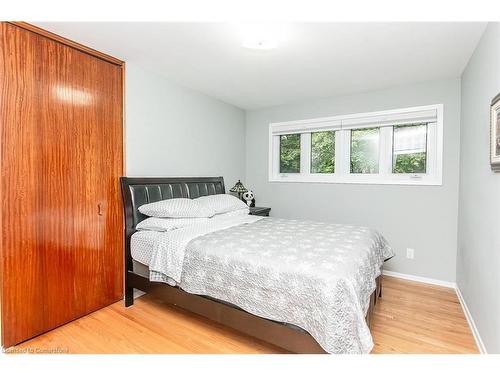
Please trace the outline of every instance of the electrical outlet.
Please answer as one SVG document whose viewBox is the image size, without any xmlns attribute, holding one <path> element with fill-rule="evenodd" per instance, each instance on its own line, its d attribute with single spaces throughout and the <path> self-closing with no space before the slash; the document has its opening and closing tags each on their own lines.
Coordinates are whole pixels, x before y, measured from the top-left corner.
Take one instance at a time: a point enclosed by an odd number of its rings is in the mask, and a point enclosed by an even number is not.
<svg viewBox="0 0 500 375">
<path fill-rule="evenodd" d="M 414 259 L 414 249 L 412 248 L 407 248 L 406 251 L 406 257 L 409 259 Z"/>
</svg>

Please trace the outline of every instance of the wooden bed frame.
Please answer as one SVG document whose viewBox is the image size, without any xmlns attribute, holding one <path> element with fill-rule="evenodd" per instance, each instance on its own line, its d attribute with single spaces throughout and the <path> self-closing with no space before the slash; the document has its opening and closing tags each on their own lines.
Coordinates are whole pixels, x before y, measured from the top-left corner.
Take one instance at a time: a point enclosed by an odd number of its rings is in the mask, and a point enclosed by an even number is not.
<svg viewBox="0 0 500 375">
<path fill-rule="evenodd" d="M 125 221 L 125 306 L 132 306 L 134 301 L 134 288 L 145 292 L 152 293 L 169 303 L 251 336 L 295 353 L 325 353 L 322 347 L 305 331 L 297 327 L 258 317 L 230 304 L 204 296 L 190 294 L 177 287 L 173 287 L 167 284 L 151 281 L 146 277 L 134 272 L 133 262 L 130 246 L 130 240 L 137 224 L 147 217 L 138 212 L 138 207 L 144 204 L 161 200 L 173 198 L 196 198 L 204 195 L 225 194 L 224 181 L 222 177 L 189 177 L 167 178 L 133 178 L 121 177 L 121 185 L 124 205 Z M 371 325 L 374 306 L 382 293 L 381 277 L 377 281 L 377 290 L 371 295 L 369 308 L 366 316 L 367 324 Z"/>
</svg>

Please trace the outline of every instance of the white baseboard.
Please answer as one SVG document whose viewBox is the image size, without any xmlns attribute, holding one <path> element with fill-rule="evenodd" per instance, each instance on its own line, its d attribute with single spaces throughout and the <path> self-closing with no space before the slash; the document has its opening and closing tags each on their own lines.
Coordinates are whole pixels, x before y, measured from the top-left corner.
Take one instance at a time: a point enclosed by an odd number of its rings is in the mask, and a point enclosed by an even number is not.
<svg viewBox="0 0 500 375">
<path fill-rule="evenodd" d="M 477 346 L 481 354 L 487 354 L 487 352 L 478 330 L 461 292 L 455 282 L 452 282 L 429 278 L 395 272 L 391 271 L 383 270 L 383 274 L 389 276 L 414 281 L 446 287 L 454 289 L 464 312 L 464 314 L 471 330 Z"/>
<path fill-rule="evenodd" d="M 481 354 L 487 354 L 487 352 L 478 330 L 474 320 L 471 314 L 460 290 L 458 286 L 455 289 L 455 290 L 463 310 L 465 316 L 473 334 L 476 344 Z"/>
<path fill-rule="evenodd" d="M 423 277 L 407 274 L 400 273 L 391 271 L 383 270 L 383 274 L 385 275 L 403 279 L 420 282 L 430 284 L 446 287 L 456 289 L 456 283 L 447 281 L 429 278 Z"/>
</svg>

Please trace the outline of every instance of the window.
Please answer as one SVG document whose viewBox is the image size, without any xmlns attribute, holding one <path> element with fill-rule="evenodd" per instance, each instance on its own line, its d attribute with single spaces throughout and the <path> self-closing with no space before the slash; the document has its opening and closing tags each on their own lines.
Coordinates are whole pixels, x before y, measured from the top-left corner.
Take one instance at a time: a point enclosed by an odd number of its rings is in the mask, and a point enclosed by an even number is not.
<svg viewBox="0 0 500 375">
<path fill-rule="evenodd" d="M 393 154 L 392 158 L 393 162 L 393 173 L 426 173 L 427 149 L 427 124 L 412 124 L 410 125 L 405 125 L 395 126 L 393 129 Z"/>
<path fill-rule="evenodd" d="M 443 105 L 435 105 L 377 112 L 347 115 L 316 119 L 270 124 L 270 140 L 269 181 L 308 182 L 439 185 L 442 181 L 442 149 Z"/>
<path fill-rule="evenodd" d="M 290 134 L 286 135 L 280 135 L 280 173 L 300 173 L 300 134 Z"/>
<path fill-rule="evenodd" d="M 335 169 L 335 131 L 327 131 L 325 132 L 316 132 L 311 134 L 311 173 L 334 173 Z"/>
<path fill-rule="evenodd" d="M 351 130 L 351 136 L 350 169 L 350 173 L 367 173 L 371 174 L 379 172 L 379 128 L 370 128 L 366 129 Z"/>
</svg>

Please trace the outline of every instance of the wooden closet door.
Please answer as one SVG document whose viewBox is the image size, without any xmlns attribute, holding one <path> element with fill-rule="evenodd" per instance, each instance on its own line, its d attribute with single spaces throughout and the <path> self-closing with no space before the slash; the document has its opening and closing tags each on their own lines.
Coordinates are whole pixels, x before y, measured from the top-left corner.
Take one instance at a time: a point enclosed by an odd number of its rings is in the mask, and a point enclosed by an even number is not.
<svg viewBox="0 0 500 375">
<path fill-rule="evenodd" d="M 25 340 L 121 299 L 123 295 L 123 230 L 119 178 L 123 173 L 122 96 L 122 67 L 43 36 L 8 23 L 2 23 L 0 27 L 0 60 L 1 202 L 2 319 L 2 344 L 7 347 Z"/>
</svg>

